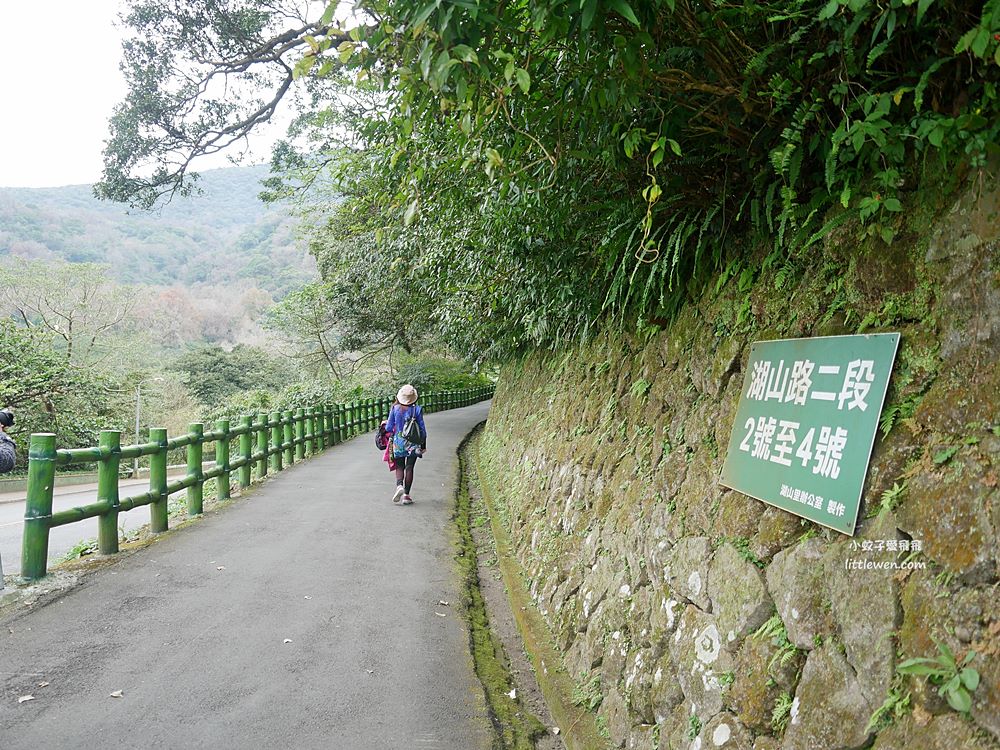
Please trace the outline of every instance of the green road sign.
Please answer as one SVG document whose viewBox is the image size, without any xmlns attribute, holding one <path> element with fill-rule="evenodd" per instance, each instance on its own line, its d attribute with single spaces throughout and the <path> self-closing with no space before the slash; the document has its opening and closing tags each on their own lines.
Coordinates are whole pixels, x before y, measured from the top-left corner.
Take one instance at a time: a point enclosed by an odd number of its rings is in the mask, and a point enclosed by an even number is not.
<svg viewBox="0 0 1000 750">
<path fill-rule="evenodd" d="M 739 404 L 720 481 L 724 485 L 848 535 L 854 533 L 861 495 L 877 427 L 900 337 L 898 333 L 810 338 L 757 342 L 752 345 Z"/>
</svg>

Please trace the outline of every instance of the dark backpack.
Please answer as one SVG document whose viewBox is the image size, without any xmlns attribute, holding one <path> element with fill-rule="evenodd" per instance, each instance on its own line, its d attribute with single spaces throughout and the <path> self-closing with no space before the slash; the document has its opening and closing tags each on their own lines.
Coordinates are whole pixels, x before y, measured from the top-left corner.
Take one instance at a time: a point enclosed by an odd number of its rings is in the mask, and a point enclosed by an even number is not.
<svg viewBox="0 0 1000 750">
<path fill-rule="evenodd" d="M 384 422 L 381 422 L 378 428 L 375 437 L 375 444 L 378 450 L 383 451 L 387 448 L 388 442 L 388 437 Z"/>
<path fill-rule="evenodd" d="M 400 435 L 407 441 L 413 444 L 422 444 L 423 438 L 417 418 L 418 414 L 418 407 L 414 405 L 405 422 Z"/>
</svg>

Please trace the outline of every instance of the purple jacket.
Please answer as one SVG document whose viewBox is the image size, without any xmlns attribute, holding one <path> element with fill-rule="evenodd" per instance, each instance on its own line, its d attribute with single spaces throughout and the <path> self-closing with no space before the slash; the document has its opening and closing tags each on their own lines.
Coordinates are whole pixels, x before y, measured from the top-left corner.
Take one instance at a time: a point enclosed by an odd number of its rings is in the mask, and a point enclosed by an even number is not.
<svg viewBox="0 0 1000 750">
<path fill-rule="evenodd" d="M 415 417 L 421 433 L 420 448 L 426 448 L 427 433 L 424 421 L 422 409 L 419 405 L 405 406 L 398 404 L 394 404 L 391 409 L 386 424 L 386 431 L 394 434 L 401 433 L 410 414 L 410 409 L 416 409 Z"/>
</svg>

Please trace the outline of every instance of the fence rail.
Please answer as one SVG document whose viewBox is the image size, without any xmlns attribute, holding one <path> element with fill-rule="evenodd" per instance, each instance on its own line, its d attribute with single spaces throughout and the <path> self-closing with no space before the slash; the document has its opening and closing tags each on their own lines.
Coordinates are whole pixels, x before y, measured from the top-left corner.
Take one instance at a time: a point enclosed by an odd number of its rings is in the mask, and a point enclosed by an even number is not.
<svg viewBox="0 0 1000 750">
<path fill-rule="evenodd" d="M 214 479 L 217 499 L 230 498 L 233 472 L 240 488 L 248 487 L 255 478 L 260 479 L 364 432 L 374 430 L 388 412 L 393 400 L 370 398 L 354 402 L 243 416 L 237 426 L 225 419 L 215 422 L 214 429 L 206 430 L 203 423 L 191 423 L 186 434 L 169 438 L 164 428 L 150 428 L 149 442 L 121 447 L 120 431 L 101 431 L 97 448 L 57 449 L 53 433 L 37 433 L 30 436 L 27 495 L 22 543 L 22 578 L 32 580 L 46 576 L 49 529 L 94 517 L 98 518 L 98 549 L 103 555 L 119 552 L 118 514 L 146 505 L 150 506 L 150 531 L 157 534 L 168 529 L 168 497 L 185 489 L 188 516 L 202 514 L 205 483 Z M 55 467 L 94 462 L 98 464 L 97 499 L 94 503 L 52 513 Z M 491 397 L 493 386 L 426 394 L 420 400 L 426 413 L 467 406 Z M 120 461 L 149 456 L 149 491 L 124 498 L 119 497 Z M 186 447 L 188 473 L 182 478 L 167 482 L 167 453 Z M 203 450 L 205 443 L 215 443 L 215 465 L 206 471 L 203 467 Z"/>
</svg>

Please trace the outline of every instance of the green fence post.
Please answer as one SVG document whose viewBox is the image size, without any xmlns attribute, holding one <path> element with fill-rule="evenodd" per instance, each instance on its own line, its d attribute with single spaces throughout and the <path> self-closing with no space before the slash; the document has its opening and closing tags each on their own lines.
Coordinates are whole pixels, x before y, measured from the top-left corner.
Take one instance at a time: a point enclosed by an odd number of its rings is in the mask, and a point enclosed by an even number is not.
<svg viewBox="0 0 1000 750">
<path fill-rule="evenodd" d="M 284 464 L 288 466 L 292 465 L 294 461 L 294 432 L 293 425 L 294 415 L 292 411 L 286 409 L 282 414 L 283 439 L 284 449 L 283 454 Z"/>
<path fill-rule="evenodd" d="M 335 406 L 335 444 L 341 444 L 344 440 L 344 405 L 338 402 Z"/>
<path fill-rule="evenodd" d="M 317 455 L 320 451 L 320 431 L 321 429 L 319 407 L 313 407 L 311 411 L 310 422 L 312 437 L 311 443 L 312 455 Z"/>
<path fill-rule="evenodd" d="M 251 483 L 251 464 L 253 444 L 252 434 L 253 422 L 253 416 L 243 416 L 241 419 L 241 426 L 244 430 L 240 437 L 240 454 L 243 462 L 239 470 L 239 480 L 241 488 L 247 488 Z"/>
<path fill-rule="evenodd" d="M 47 570 L 47 558 L 50 522 L 52 510 L 56 452 L 56 436 L 51 433 L 35 433 L 30 436 L 27 491 L 24 526 L 22 540 L 22 554 L 21 575 L 24 579 L 33 580 L 45 577 Z"/>
<path fill-rule="evenodd" d="M 334 444 L 333 435 L 333 410 L 330 404 L 323 404 L 324 424 L 324 448 L 329 448 Z"/>
<path fill-rule="evenodd" d="M 321 452 L 326 448 L 325 431 L 326 417 L 324 405 L 319 405 L 314 409 L 315 418 L 314 420 L 315 424 L 314 429 L 316 437 L 315 441 L 317 453 Z"/>
<path fill-rule="evenodd" d="M 271 434 L 271 450 L 275 451 L 270 455 L 271 463 L 271 469 L 274 473 L 282 471 L 283 453 L 283 431 L 280 412 L 274 412 L 270 414 Z"/>
<path fill-rule="evenodd" d="M 150 492 L 158 498 L 150 504 L 150 532 L 155 533 L 161 533 L 168 530 L 168 497 L 166 493 L 167 479 L 167 445 L 168 437 L 166 428 L 151 428 L 149 432 L 149 441 L 158 445 L 157 451 L 149 456 L 150 467 L 149 486 Z"/>
<path fill-rule="evenodd" d="M 321 452 L 327 447 L 326 438 L 326 406 L 321 404 L 315 408 L 316 418 L 317 452 Z"/>
<path fill-rule="evenodd" d="M 187 488 L 187 516 L 195 516 L 203 513 L 203 473 L 202 469 L 203 457 L 203 443 L 204 427 L 203 423 L 190 423 L 188 430 L 193 440 L 187 445 L 187 478 L 195 480 Z"/>
<path fill-rule="evenodd" d="M 267 414 L 262 413 L 258 413 L 256 425 L 256 454 L 263 454 L 256 462 L 257 479 L 264 478 L 267 474 L 267 457 L 269 434 L 267 423 L 268 419 Z"/>
<path fill-rule="evenodd" d="M 305 411 L 302 407 L 295 410 L 295 438 L 296 442 L 295 449 L 295 460 L 301 460 L 305 458 L 305 446 L 304 442 L 305 430 L 304 417 Z"/>
<path fill-rule="evenodd" d="M 222 467 L 222 472 L 216 479 L 216 496 L 219 501 L 231 498 L 230 483 L 230 441 L 229 436 L 230 422 L 226 419 L 216 420 L 215 427 L 216 431 L 222 432 L 223 436 L 216 441 L 216 467 Z"/>
<path fill-rule="evenodd" d="M 110 506 L 108 511 L 98 517 L 98 545 L 100 554 L 113 554 L 119 551 L 118 526 L 118 511 L 119 501 L 118 486 L 120 458 L 120 439 L 121 435 L 120 431 L 103 430 L 99 436 L 99 446 L 103 455 L 105 451 L 109 454 L 100 460 L 98 468 L 98 481 L 97 498 L 98 502 L 107 502 Z"/>
<path fill-rule="evenodd" d="M 314 454 L 312 440 L 313 438 L 312 407 L 304 407 L 303 412 L 303 436 L 304 440 L 303 444 L 304 454 L 306 457 L 310 457 Z"/>
</svg>

